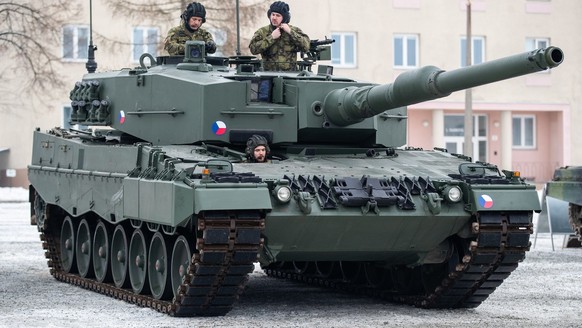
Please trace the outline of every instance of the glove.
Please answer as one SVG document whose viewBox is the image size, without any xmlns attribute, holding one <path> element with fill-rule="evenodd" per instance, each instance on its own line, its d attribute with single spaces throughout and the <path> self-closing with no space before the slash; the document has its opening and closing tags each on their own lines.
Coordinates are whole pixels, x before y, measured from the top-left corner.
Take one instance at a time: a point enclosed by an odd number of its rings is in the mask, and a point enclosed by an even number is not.
<svg viewBox="0 0 582 328">
<path fill-rule="evenodd" d="M 207 41 L 205 45 L 205 51 L 208 55 L 209 54 L 215 53 L 216 49 L 216 44 L 212 41 Z"/>
</svg>

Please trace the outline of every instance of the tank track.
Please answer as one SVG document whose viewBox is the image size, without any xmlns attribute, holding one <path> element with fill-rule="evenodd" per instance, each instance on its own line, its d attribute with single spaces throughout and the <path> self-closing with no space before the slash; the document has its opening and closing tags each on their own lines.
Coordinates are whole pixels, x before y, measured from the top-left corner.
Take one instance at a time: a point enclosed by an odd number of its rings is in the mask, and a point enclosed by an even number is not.
<svg viewBox="0 0 582 328">
<path fill-rule="evenodd" d="M 409 280 L 411 276 L 422 280 L 423 290 L 416 293 L 394 290 L 394 283 L 390 286 L 372 286 L 368 283 L 351 282 L 341 278 L 324 278 L 315 274 L 301 274 L 294 270 L 280 269 L 280 263 L 264 268 L 268 276 L 290 279 L 346 291 L 351 293 L 362 294 L 395 302 L 412 305 L 423 308 L 473 308 L 479 305 L 503 282 L 525 257 L 525 253 L 530 247 L 529 237 L 533 229 L 530 212 L 482 212 L 476 216 L 478 221 L 473 223 L 472 228 L 474 237 L 469 239 L 460 239 L 456 241 L 458 256 L 452 258 L 445 265 L 447 272 L 434 282 L 427 280 L 435 278 L 428 272 L 423 279 L 422 269 L 425 265 L 415 268 L 406 268 L 404 273 L 399 276 L 401 280 Z M 395 276 L 387 269 L 383 272 L 386 278 Z M 410 281 L 396 281 L 405 286 Z"/>
<path fill-rule="evenodd" d="M 57 280 L 81 287 L 107 296 L 174 316 L 222 316 L 229 312 L 243 290 L 248 278 L 248 273 L 252 272 L 263 242 L 260 236 L 265 224 L 264 219 L 258 211 L 233 212 L 210 212 L 198 219 L 198 230 L 204 237 L 196 239 L 196 248 L 177 296 L 170 301 L 158 300 L 149 295 L 137 295 L 130 289 L 119 288 L 111 283 L 103 283 L 71 273 L 65 272 L 61 266 L 59 237 L 60 233 L 60 223 L 63 219 L 60 209 L 53 206 L 47 206 L 45 210 L 46 218 L 40 236 L 51 273 Z"/>
<path fill-rule="evenodd" d="M 570 202 L 569 207 L 569 221 L 571 225 L 573 230 L 578 238 L 578 240 L 582 241 L 582 206 L 577 205 Z"/>
</svg>

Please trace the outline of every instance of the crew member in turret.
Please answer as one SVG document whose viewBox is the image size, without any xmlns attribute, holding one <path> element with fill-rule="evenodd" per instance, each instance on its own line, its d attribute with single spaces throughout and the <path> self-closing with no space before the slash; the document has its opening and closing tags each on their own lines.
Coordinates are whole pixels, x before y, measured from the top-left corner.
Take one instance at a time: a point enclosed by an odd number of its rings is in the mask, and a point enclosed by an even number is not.
<svg viewBox="0 0 582 328">
<path fill-rule="evenodd" d="M 165 40 L 165 44 L 164 49 L 167 50 L 170 55 L 184 55 L 185 51 L 185 45 L 186 41 L 202 41 L 206 42 L 205 49 L 206 54 L 213 54 L 216 50 L 216 45 L 211 34 L 206 30 L 200 27 L 206 22 L 206 11 L 204 6 L 200 3 L 196 2 L 191 2 L 181 16 L 181 24 L 169 30 L 168 34 Z"/>
<path fill-rule="evenodd" d="M 297 27 L 289 25 L 291 15 L 290 14 L 288 4 L 282 1 L 276 1 L 270 5 L 267 15 L 271 23 L 257 30 L 250 42 L 249 46 L 251 53 L 255 55 L 260 54 L 264 70 L 271 71 L 286 71 L 297 70 L 297 52 L 301 51 L 304 52 L 308 51 L 310 46 L 310 38 Z"/>
<path fill-rule="evenodd" d="M 258 135 L 252 135 L 247 141 L 246 147 L 246 151 L 247 161 L 253 163 L 268 163 L 268 157 L 270 150 L 267 139 L 262 136 Z"/>
</svg>

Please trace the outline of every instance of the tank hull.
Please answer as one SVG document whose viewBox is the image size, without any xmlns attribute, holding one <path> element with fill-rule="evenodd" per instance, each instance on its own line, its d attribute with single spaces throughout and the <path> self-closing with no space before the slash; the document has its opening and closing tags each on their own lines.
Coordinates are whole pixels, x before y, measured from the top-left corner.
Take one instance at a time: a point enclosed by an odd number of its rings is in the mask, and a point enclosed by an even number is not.
<svg viewBox="0 0 582 328">
<path fill-rule="evenodd" d="M 572 228 L 579 240 L 582 240 L 582 166 L 568 166 L 556 170 L 552 181 L 548 182 L 546 186 L 546 195 L 565 201 L 569 203 L 568 216 L 570 224 Z"/>
<path fill-rule="evenodd" d="M 77 236 L 75 232 L 84 220 L 91 232 L 99 221 L 109 232 L 105 240 L 116 241 L 113 232 L 123 226 L 130 259 L 136 233 L 143 235 L 142 248 L 167 253 L 169 258 L 181 255 L 176 235 L 185 240 L 192 257 L 216 253 L 216 247 L 242 255 L 229 266 L 239 268 L 230 273 L 228 301 L 216 301 L 218 305 L 188 308 L 184 300 L 209 303 L 210 295 L 192 296 L 187 291 L 199 286 L 181 282 L 170 286 L 179 291 L 171 301 L 143 296 L 141 290 L 129 289 L 122 283 L 115 287 L 105 284 L 104 290 L 113 288 L 120 299 L 133 299 L 138 304 L 147 304 L 174 315 L 225 315 L 244 286 L 243 277 L 252 270 L 252 264 L 258 260 L 268 274 L 279 277 L 308 277 L 319 266 L 337 267 L 344 282 L 352 267 L 367 267 L 367 285 L 371 284 L 370 264 L 384 276 L 399 272 L 435 266 L 447 266 L 459 248 L 468 250 L 472 244 L 487 243 L 472 257 L 481 258 L 491 250 L 491 240 L 499 244 L 494 256 L 511 258 L 512 271 L 529 248 L 532 212 L 541 210 L 534 187 L 520 182 L 501 179 L 474 180 L 458 178 L 459 166 L 468 161 L 444 152 L 415 150 L 405 150 L 371 156 L 362 153 L 349 155 L 325 154 L 308 156 L 289 153 L 284 161 L 275 160 L 267 164 L 232 163 L 232 172 L 252 173 L 253 181 L 222 181 L 205 174 L 174 174 L 196 171 L 194 161 L 206 162 L 219 157 L 200 146 L 182 146 L 120 145 L 59 136 L 36 131 L 33 161 L 29 168 L 32 212 L 47 243 L 51 262 L 57 262 L 68 253 L 65 241 Z M 86 271 L 94 269 L 82 266 L 83 257 L 78 249 L 73 261 L 54 270 L 55 278 L 81 285 L 93 280 L 65 268 L 69 265 Z M 465 307 L 478 305 L 472 296 L 450 303 L 423 303 L 415 299 L 406 302 L 425 307 Z M 275 197 L 273 185 L 281 183 L 294 189 L 295 197 L 283 203 Z M 449 185 L 459 186 L 463 196 L 458 203 L 445 199 L 442 192 Z M 148 283 L 144 272 L 141 279 L 125 279 L 135 285 L 154 289 L 165 277 Z M 215 259 L 206 264 L 203 257 L 199 264 L 190 267 L 191 280 L 201 279 L 195 268 L 216 266 Z M 480 219 L 489 215 L 497 217 L 493 230 L 480 237 L 480 228 L 492 223 Z M 162 174 L 170 159 L 180 159 L 172 174 Z M 486 277 L 491 277 L 501 264 L 497 260 L 488 264 Z M 320 274 L 313 276 L 324 285 L 338 282 L 331 274 L 328 282 Z M 385 292 L 390 298 L 402 292 L 392 288 Z M 501 246 L 510 238 L 517 242 L 511 247 Z M 111 270 L 119 269 L 120 264 L 110 259 Z M 180 271 L 179 264 L 167 263 L 167 267 Z M 113 259 L 122 248 L 108 251 Z M 155 171 L 155 174 L 134 174 L 139 166 L 139 172 Z M 129 264 L 128 273 L 140 271 Z M 167 245 L 158 250 L 159 239 Z M 156 160 L 163 153 L 165 161 Z M 221 253 L 219 264 L 226 255 Z M 351 168 L 346 176 L 346 166 Z"/>
</svg>

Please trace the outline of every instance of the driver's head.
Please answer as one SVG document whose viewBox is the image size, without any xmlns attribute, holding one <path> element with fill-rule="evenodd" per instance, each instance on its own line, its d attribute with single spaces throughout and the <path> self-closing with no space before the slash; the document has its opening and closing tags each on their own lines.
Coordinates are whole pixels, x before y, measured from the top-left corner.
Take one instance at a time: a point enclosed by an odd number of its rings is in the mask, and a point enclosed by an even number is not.
<svg viewBox="0 0 582 328">
<path fill-rule="evenodd" d="M 246 149 L 246 154 L 247 158 L 250 162 L 254 162 L 259 163 L 267 161 L 267 157 L 270 151 L 267 139 L 262 136 L 258 135 L 253 135 L 247 140 Z"/>
</svg>

